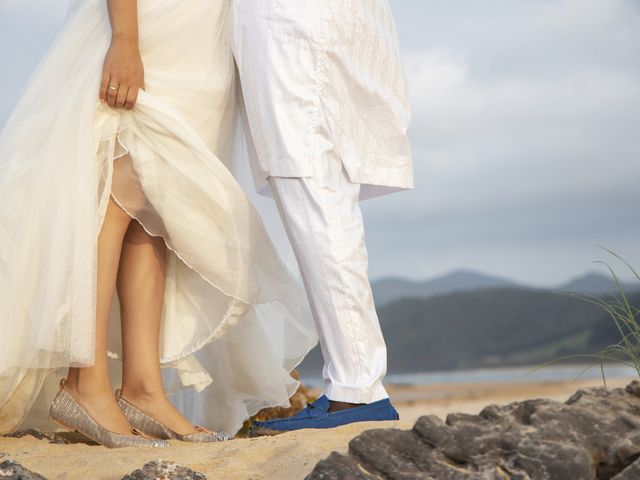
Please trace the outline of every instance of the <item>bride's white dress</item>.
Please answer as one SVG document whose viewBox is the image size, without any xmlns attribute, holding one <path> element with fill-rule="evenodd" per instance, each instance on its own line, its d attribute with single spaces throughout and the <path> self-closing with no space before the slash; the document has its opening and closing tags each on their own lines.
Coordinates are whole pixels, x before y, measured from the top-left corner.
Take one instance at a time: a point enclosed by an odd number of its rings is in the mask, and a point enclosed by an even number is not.
<svg viewBox="0 0 640 480">
<path fill-rule="evenodd" d="M 229 155 L 235 129 L 235 71 L 227 34 L 228 0 L 138 0 L 140 39 L 146 86 L 133 110 L 113 110 L 97 100 L 103 61 L 110 42 L 110 28 L 105 0 L 74 0 L 63 31 L 36 72 L 0 138 L 0 432 L 15 429 L 28 416 L 33 423 L 46 416 L 46 408 L 57 379 L 67 366 L 89 366 L 94 360 L 97 239 L 110 195 L 151 234 L 163 236 L 169 249 L 166 288 L 161 333 L 161 365 L 166 366 L 165 379 L 174 394 L 172 398 L 193 421 L 210 428 L 235 433 L 246 418 L 264 406 L 285 405 L 298 384 L 289 374 L 318 340 L 301 287 L 280 260 L 254 208 L 224 164 Z M 119 310 L 116 297 L 111 322 L 110 357 L 120 357 Z"/>
</svg>

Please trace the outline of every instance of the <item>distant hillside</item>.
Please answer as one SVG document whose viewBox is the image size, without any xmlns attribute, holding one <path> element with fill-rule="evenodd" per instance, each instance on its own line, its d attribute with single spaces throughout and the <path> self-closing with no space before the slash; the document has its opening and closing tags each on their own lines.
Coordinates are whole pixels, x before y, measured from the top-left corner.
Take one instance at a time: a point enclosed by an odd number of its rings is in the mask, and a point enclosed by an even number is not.
<svg viewBox="0 0 640 480">
<path fill-rule="evenodd" d="M 391 303 L 379 309 L 379 315 L 387 343 L 389 358 L 389 373 L 400 373 L 469 368 L 496 365 L 540 364 L 567 354 L 594 353 L 619 339 L 614 323 L 602 309 L 587 302 L 565 294 L 521 288 L 499 288 L 455 293 L 429 298 L 406 298 Z M 299 367 L 304 376 L 319 377 L 321 365 L 321 355 L 316 350 Z M 640 306 L 640 293 L 631 297 L 632 304 Z"/>
<path fill-rule="evenodd" d="M 416 281 L 394 277 L 383 278 L 372 282 L 372 287 L 376 304 L 380 308 L 389 303 L 399 299 L 412 297 L 427 298 L 445 294 L 484 289 L 501 288 L 535 288 L 530 286 L 519 284 L 507 278 L 469 271 L 460 270 L 446 275 L 422 281 Z M 550 290 L 561 292 L 575 292 L 594 295 L 603 295 L 618 291 L 614 280 L 610 277 L 599 273 L 591 272 L 573 279 Z M 623 288 L 628 292 L 640 291 L 640 281 L 623 283 Z"/>
<path fill-rule="evenodd" d="M 565 291 L 579 292 L 585 294 L 600 295 L 617 292 L 618 288 L 612 277 L 592 272 L 576 278 L 557 288 L 558 290 Z M 636 292 L 640 290 L 640 281 L 635 282 L 622 282 L 621 284 L 625 292 Z"/>
<path fill-rule="evenodd" d="M 471 271 L 460 270 L 438 277 L 422 281 L 416 281 L 400 278 L 388 277 L 372 282 L 372 287 L 376 304 L 380 306 L 400 298 L 415 297 L 429 297 L 461 291 L 503 287 L 515 287 L 516 283 L 505 278 Z"/>
</svg>

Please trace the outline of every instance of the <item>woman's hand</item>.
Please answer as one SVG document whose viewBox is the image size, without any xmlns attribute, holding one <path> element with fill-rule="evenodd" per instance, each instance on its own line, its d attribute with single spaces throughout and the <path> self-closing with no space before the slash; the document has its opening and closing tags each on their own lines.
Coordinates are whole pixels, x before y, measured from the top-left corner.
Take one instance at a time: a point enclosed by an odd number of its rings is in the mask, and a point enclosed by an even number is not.
<svg viewBox="0 0 640 480">
<path fill-rule="evenodd" d="M 107 103 L 111 108 L 133 108 L 137 99 L 139 90 L 144 88 L 144 69 L 138 47 L 137 41 L 130 38 L 114 35 L 104 63 L 102 80 L 100 92 L 100 100 Z"/>
</svg>

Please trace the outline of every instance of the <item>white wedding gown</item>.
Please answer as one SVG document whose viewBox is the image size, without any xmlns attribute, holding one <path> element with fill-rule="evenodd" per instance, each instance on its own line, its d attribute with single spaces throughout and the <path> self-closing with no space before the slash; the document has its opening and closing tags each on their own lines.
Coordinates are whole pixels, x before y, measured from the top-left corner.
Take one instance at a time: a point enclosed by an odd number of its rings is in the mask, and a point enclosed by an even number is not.
<svg viewBox="0 0 640 480">
<path fill-rule="evenodd" d="M 228 160 L 235 129 L 235 72 L 227 31 L 228 0 L 138 0 L 140 39 L 146 86 L 133 110 L 111 109 L 97 100 L 103 62 L 111 39 L 106 0 L 74 0 L 63 31 L 36 72 L 0 137 L 0 388 L 0 432 L 13 430 L 25 422 L 35 426 L 44 418 L 59 377 L 70 366 L 89 366 L 94 361 L 97 239 L 110 195 L 151 234 L 163 236 L 168 247 L 167 276 L 161 334 L 161 360 L 167 384 L 177 405 L 193 421 L 209 428 L 235 433 L 246 418 L 265 406 L 285 405 L 299 384 L 288 374 L 318 341 L 302 288 L 280 260 L 254 208 L 223 162 Z M 110 357 L 120 356 L 119 313 L 116 297 L 110 326 Z M 113 380 L 118 387 L 119 373 L 114 367 Z"/>
</svg>

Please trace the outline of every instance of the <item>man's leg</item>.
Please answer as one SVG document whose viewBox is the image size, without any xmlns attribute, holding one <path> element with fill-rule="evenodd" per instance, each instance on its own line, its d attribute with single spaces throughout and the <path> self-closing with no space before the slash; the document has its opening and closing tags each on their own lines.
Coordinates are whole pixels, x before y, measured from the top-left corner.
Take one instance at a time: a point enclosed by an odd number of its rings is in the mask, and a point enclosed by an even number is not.
<svg viewBox="0 0 640 480">
<path fill-rule="evenodd" d="M 326 397 L 333 402 L 329 412 L 346 405 L 337 402 L 356 404 L 367 404 L 389 397 L 382 384 L 386 369 L 386 348 L 375 309 L 370 284 L 367 276 L 368 264 L 363 221 L 359 203 L 360 185 L 350 182 L 336 154 L 330 155 L 320 174 L 306 178 L 270 177 L 270 183 L 301 271 L 318 331 L 325 364 L 323 370 Z"/>
</svg>

